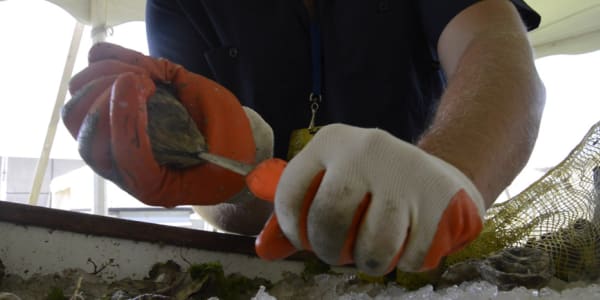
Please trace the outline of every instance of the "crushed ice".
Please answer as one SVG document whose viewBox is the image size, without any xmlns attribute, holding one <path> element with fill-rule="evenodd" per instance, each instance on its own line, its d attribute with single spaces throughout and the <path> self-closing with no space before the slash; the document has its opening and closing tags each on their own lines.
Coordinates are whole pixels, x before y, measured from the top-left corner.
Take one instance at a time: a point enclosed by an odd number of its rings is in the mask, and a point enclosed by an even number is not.
<svg viewBox="0 0 600 300">
<path fill-rule="evenodd" d="M 446 300 L 463 299 L 467 300 L 474 299 L 497 299 L 502 300 L 525 299 L 575 299 L 579 300 L 594 299 L 600 299 L 600 287 L 598 283 L 567 287 L 559 292 L 548 287 L 537 290 L 520 287 L 507 291 L 500 291 L 496 285 L 483 281 L 469 282 L 437 290 L 430 285 L 425 286 L 415 291 L 409 291 L 392 283 L 386 286 L 371 284 L 358 286 L 345 284 L 349 281 L 347 277 L 340 276 L 318 275 L 312 284 L 298 284 L 301 282 L 290 280 L 288 284 L 269 292 L 263 286 L 251 300 L 321 299 L 364 300 L 421 299 Z"/>
</svg>

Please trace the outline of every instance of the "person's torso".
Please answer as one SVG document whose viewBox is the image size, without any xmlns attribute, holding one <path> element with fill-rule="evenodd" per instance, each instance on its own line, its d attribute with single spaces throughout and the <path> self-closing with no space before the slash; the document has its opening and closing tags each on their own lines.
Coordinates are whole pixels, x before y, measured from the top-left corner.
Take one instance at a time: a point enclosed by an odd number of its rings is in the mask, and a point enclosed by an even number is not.
<svg viewBox="0 0 600 300">
<path fill-rule="evenodd" d="M 426 127 L 444 87 L 444 81 L 433 51 L 435 47 L 427 44 L 417 10 L 410 1 L 381 0 L 377 1 L 346 0 L 342 1 L 317 1 L 315 12 L 321 33 L 322 73 L 322 101 L 316 119 L 317 126 L 339 122 L 362 127 L 379 127 L 406 141 L 414 142 Z M 285 157 L 291 130 L 307 127 L 310 119 L 309 97 L 312 87 L 311 43 L 308 14 L 302 1 L 288 1 L 266 0 L 260 1 L 221 0 L 217 1 L 204 1 L 204 8 L 210 22 L 202 21 L 203 36 L 213 39 L 214 48 L 204 54 L 214 79 L 235 93 L 243 104 L 255 109 L 274 128 L 276 143 L 276 156 Z"/>
</svg>

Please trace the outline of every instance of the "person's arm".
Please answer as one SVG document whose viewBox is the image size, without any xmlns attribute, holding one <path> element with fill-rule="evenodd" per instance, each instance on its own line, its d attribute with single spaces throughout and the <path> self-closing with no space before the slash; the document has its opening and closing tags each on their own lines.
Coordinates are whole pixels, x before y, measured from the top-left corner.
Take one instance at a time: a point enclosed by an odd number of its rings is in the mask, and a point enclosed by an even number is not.
<svg viewBox="0 0 600 300">
<path fill-rule="evenodd" d="M 396 267 L 404 271 L 422 271 L 436 268 L 442 258 L 459 250 L 477 237 L 483 228 L 485 209 L 520 170 L 530 154 L 538 130 L 544 98 L 543 88 L 535 72 L 531 51 L 524 28 L 514 8 L 507 0 L 486 0 L 471 6 L 453 18 L 442 33 L 438 47 L 442 66 L 448 75 L 449 83 L 431 127 L 416 146 L 401 140 L 380 129 L 334 124 L 323 126 L 303 150 L 289 162 L 283 171 L 278 168 L 259 167 L 248 176 L 249 187 L 255 194 L 275 201 L 275 219 L 270 220 L 257 239 L 257 253 L 268 259 L 285 257 L 297 249 L 311 250 L 321 259 L 330 264 L 354 263 L 357 268 L 370 275 L 382 275 Z"/>
<path fill-rule="evenodd" d="M 442 98 L 431 126 L 417 143 L 421 149 L 454 165 L 471 179 L 480 191 L 487 207 L 491 206 L 499 194 L 516 176 L 525 165 L 534 146 L 545 101 L 545 90 L 535 68 L 531 47 L 526 34 L 526 30 L 514 6 L 508 0 L 485 0 L 466 9 L 452 19 L 443 31 L 438 42 L 438 52 L 441 63 L 448 79 L 448 86 Z"/>
</svg>

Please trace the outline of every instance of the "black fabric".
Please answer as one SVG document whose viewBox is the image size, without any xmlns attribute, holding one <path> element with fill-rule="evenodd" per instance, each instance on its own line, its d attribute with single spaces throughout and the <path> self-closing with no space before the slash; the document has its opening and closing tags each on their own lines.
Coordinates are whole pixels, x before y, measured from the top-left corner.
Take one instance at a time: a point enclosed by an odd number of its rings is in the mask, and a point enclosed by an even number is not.
<svg viewBox="0 0 600 300">
<path fill-rule="evenodd" d="M 435 51 L 438 37 L 447 24 L 457 13 L 479 0 L 422 0 L 418 1 L 368 0 L 317 0 L 317 15 L 322 30 L 323 77 L 323 100 L 317 116 L 317 125 L 339 122 L 357 126 L 381 128 L 406 141 L 414 142 L 427 126 L 445 86 L 445 81 L 437 60 Z M 243 104 L 257 110 L 273 128 L 275 133 L 275 156 L 285 158 L 291 130 L 307 127 L 310 117 L 308 96 L 311 90 L 311 67 L 308 16 L 301 0 L 148 0 L 146 21 L 150 54 L 157 57 L 163 57 L 182 65 L 191 71 L 211 78 L 231 90 Z M 521 0 L 513 0 L 529 30 L 538 27 L 540 17 Z"/>
</svg>

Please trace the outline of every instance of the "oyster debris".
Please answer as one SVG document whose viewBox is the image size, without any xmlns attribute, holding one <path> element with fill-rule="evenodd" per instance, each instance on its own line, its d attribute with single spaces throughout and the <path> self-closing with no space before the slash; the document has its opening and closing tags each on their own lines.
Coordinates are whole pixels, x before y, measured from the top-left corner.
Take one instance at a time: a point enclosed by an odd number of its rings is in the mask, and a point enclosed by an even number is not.
<svg viewBox="0 0 600 300">
<path fill-rule="evenodd" d="M 493 284 L 497 285 L 500 290 L 508 290 L 520 286 L 535 289 L 545 286 L 552 278 L 554 274 L 554 266 L 551 258 L 548 253 L 540 249 L 524 247 L 514 247 L 505 249 L 494 253 L 482 260 L 469 260 L 450 266 L 442 275 L 439 284 L 442 287 L 461 283 L 465 281 L 476 280 L 485 280 Z"/>
</svg>

